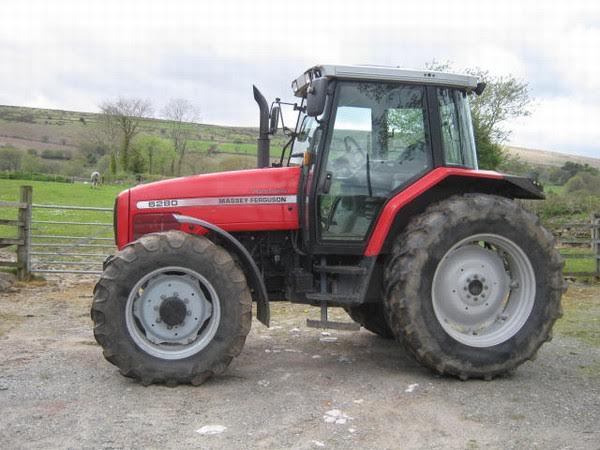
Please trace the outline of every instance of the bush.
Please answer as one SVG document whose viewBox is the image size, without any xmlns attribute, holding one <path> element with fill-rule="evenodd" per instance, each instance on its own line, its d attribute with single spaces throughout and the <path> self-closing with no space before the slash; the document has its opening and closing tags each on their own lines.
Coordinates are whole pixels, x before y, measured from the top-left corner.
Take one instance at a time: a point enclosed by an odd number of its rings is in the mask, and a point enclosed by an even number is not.
<svg viewBox="0 0 600 450">
<path fill-rule="evenodd" d="M 66 183 L 73 183 L 73 178 L 60 175 L 58 175 L 37 173 L 17 171 L 18 172 L 0 172 L 0 179 L 23 180 L 42 181 L 46 181 Z"/>
<path fill-rule="evenodd" d="M 4 147 L 0 149 L 0 170 L 4 170 L 13 171 L 19 170 L 21 162 L 23 156 L 22 152 L 15 148 L 11 147 Z"/>
<path fill-rule="evenodd" d="M 600 175 L 589 172 L 581 172 L 568 180 L 565 186 L 565 192 L 573 194 L 577 193 L 580 195 L 600 195 Z"/>
</svg>

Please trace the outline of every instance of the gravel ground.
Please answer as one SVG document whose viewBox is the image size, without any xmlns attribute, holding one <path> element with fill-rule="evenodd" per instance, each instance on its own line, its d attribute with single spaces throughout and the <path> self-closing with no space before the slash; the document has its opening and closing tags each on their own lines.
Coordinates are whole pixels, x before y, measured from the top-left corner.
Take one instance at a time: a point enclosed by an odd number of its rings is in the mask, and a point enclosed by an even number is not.
<svg viewBox="0 0 600 450">
<path fill-rule="evenodd" d="M 119 375 L 115 368 L 105 361 L 92 335 L 89 314 L 93 282 L 63 279 L 41 284 L 23 285 L 0 295 L 0 448 L 191 448 L 214 449 L 288 448 L 391 449 L 403 448 L 450 449 L 533 449 L 600 449 L 600 347 L 562 334 L 543 347 L 536 362 L 524 364 L 514 375 L 489 382 L 437 377 L 413 361 L 399 345 L 366 332 L 331 332 L 329 336 L 304 326 L 306 316 L 318 317 L 317 309 L 283 303 L 273 304 L 271 330 L 255 322 L 242 354 L 233 362 L 226 374 L 199 387 L 144 387 Z M 580 285 L 572 291 L 600 301 L 600 287 Z"/>
</svg>

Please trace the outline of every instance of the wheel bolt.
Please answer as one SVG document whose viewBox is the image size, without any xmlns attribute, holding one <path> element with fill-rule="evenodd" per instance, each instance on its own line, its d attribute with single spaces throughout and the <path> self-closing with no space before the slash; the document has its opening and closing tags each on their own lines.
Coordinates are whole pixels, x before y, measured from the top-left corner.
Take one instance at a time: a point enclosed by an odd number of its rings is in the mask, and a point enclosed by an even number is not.
<svg viewBox="0 0 600 450">
<path fill-rule="evenodd" d="M 185 298 L 184 301 L 184 303 L 188 304 L 189 303 L 189 299 L 187 298 Z"/>
<path fill-rule="evenodd" d="M 166 295 L 162 294 L 164 295 L 162 295 L 159 297 L 163 300 L 166 299 Z"/>
<path fill-rule="evenodd" d="M 159 317 L 157 318 L 156 318 L 155 322 L 157 323 L 161 323 L 162 321 L 160 317 Z"/>
<path fill-rule="evenodd" d="M 474 275 L 473 277 L 476 281 L 478 279 L 478 275 Z"/>
<path fill-rule="evenodd" d="M 179 297 L 179 293 L 177 292 L 173 292 L 173 296 L 175 297 Z"/>
<path fill-rule="evenodd" d="M 482 277 L 481 280 L 483 282 L 487 281 L 486 280 L 486 279 Z"/>
<path fill-rule="evenodd" d="M 467 292 L 468 288 L 466 286 L 463 288 L 465 292 L 466 290 Z"/>
<path fill-rule="evenodd" d="M 189 309 L 186 313 L 187 316 L 191 316 L 191 312 Z"/>
<path fill-rule="evenodd" d="M 481 296 L 483 298 L 485 298 L 485 294 L 482 293 Z"/>
<path fill-rule="evenodd" d="M 466 296 L 467 298 L 471 298 L 471 297 L 468 293 Z"/>
<path fill-rule="evenodd" d="M 167 327 L 168 330 L 171 330 L 173 327 L 169 325 Z"/>
<path fill-rule="evenodd" d="M 467 278 L 467 280 L 465 280 L 469 283 L 471 280 L 471 278 Z"/>
<path fill-rule="evenodd" d="M 158 306 L 154 306 L 154 310 L 157 311 L 159 310 L 159 307 Z"/>
</svg>

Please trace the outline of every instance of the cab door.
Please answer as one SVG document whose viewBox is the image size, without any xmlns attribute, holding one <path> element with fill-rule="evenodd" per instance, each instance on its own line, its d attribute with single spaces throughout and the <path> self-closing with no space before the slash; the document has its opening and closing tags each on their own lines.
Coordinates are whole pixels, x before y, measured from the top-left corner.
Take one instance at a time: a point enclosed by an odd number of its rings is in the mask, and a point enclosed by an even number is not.
<svg viewBox="0 0 600 450">
<path fill-rule="evenodd" d="M 430 170 L 432 166 L 432 155 L 427 106 L 427 92 L 424 86 L 370 82 L 346 82 L 338 82 L 333 100 L 327 134 L 321 147 L 316 179 L 312 185 L 310 221 L 314 253 L 361 254 L 379 211 L 392 192 L 397 192 Z"/>
</svg>

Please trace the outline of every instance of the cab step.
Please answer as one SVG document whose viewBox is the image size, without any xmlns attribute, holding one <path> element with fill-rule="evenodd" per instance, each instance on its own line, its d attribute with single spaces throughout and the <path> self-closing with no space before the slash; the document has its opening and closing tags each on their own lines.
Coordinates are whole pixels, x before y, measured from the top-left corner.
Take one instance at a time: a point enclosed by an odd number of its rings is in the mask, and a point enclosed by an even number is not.
<svg viewBox="0 0 600 450">
<path fill-rule="evenodd" d="M 326 293 L 306 293 L 305 298 L 309 300 L 316 301 L 328 304 L 343 305 L 348 306 L 355 305 L 360 303 L 360 297 L 357 295 L 340 294 Z"/>
<path fill-rule="evenodd" d="M 337 322 L 328 320 L 328 312 L 327 310 L 328 306 L 326 302 L 322 302 L 320 306 L 320 320 L 307 319 L 306 323 L 307 327 L 322 329 L 331 329 L 353 331 L 357 331 L 360 329 L 360 325 L 354 322 Z"/>
<path fill-rule="evenodd" d="M 365 267 L 357 266 L 327 265 L 319 265 L 315 264 L 313 267 L 313 271 L 321 273 L 341 274 L 350 275 L 363 275 L 367 274 L 367 270 Z"/>
<path fill-rule="evenodd" d="M 345 322 L 325 321 L 319 320 L 307 319 L 306 324 L 307 327 L 321 329 L 332 329 L 350 331 L 356 331 L 360 330 L 360 325 L 356 323 L 352 322 Z"/>
</svg>

